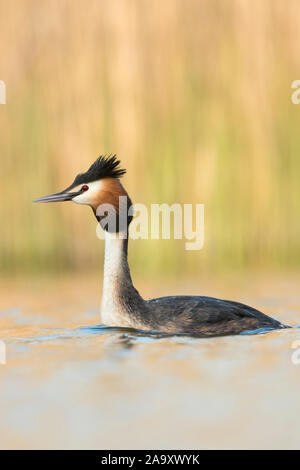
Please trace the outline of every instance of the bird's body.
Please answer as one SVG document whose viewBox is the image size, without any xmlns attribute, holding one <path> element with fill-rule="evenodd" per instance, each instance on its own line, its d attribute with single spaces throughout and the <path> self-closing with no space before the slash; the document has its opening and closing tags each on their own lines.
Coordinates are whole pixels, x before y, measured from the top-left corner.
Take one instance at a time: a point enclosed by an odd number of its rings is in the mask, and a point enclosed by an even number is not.
<svg viewBox="0 0 300 470">
<path fill-rule="evenodd" d="M 102 321 L 105 325 L 118 327 L 133 328 L 140 330 L 162 332 L 170 334 L 188 334 L 202 336 L 215 336 L 237 334 L 242 332 L 266 328 L 274 329 L 286 327 L 278 321 L 249 306 L 237 302 L 201 296 L 173 296 L 144 300 L 133 285 L 128 264 L 128 227 L 132 218 L 128 213 L 127 209 L 131 206 L 131 202 L 119 179 L 125 171 L 118 168 L 119 163 L 113 156 L 107 159 L 100 157 L 89 169 L 86 173 L 78 175 L 71 186 L 62 192 L 39 199 L 35 202 L 50 202 L 68 200 L 91 206 L 101 226 L 105 232 L 105 256 L 101 312 Z M 126 216 L 122 218 L 119 202 L 121 197 L 126 211 Z M 103 204 L 106 204 L 103 212 Z"/>
<path fill-rule="evenodd" d="M 171 296 L 156 299 L 152 299 L 147 302 L 158 322 L 158 329 L 164 331 L 171 333 L 189 334 L 205 336 L 209 336 L 230 335 L 263 328 L 282 328 L 283 326 L 277 321 L 255 309 L 241 303 L 209 297 L 201 296 Z M 168 319 L 166 323 L 164 319 Z"/>
<path fill-rule="evenodd" d="M 112 326 L 135 328 L 142 330 L 163 332 L 171 334 L 188 334 L 204 336 L 212 336 L 233 334 L 263 328 L 282 328 L 281 323 L 251 307 L 241 303 L 202 296 L 171 296 L 144 300 L 133 285 L 129 269 L 127 253 L 128 239 L 120 237 L 116 238 L 106 232 L 104 274 L 101 313 L 103 323 Z"/>
</svg>

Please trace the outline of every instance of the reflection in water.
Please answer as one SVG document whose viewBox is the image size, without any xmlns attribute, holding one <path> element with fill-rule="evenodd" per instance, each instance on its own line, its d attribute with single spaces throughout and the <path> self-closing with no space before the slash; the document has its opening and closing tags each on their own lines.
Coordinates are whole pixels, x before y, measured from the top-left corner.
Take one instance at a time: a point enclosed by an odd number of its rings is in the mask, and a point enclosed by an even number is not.
<svg viewBox="0 0 300 470">
<path fill-rule="evenodd" d="M 299 448 L 300 442 L 299 401 L 300 367 L 292 363 L 293 342 L 300 339 L 300 331 L 295 327 L 287 330 L 263 331 L 231 337 L 205 338 L 167 335 L 120 328 L 109 328 L 98 325 L 98 310 L 84 307 L 78 299 L 69 305 L 66 299 L 41 298 L 31 297 L 26 311 L 14 307 L 27 299 L 22 290 L 19 303 L 14 300 L 0 311 L 0 339 L 5 341 L 7 349 L 7 365 L 0 365 L 0 404 L 1 408 L 0 448 L 236 448 Z M 246 299 L 286 323 L 298 325 L 300 316 L 300 297 L 297 293 L 298 283 L 293 287 L 267 289 L 274 297 Z M 51 292 L 56 292 L 52 285 Z"/>
</svg>

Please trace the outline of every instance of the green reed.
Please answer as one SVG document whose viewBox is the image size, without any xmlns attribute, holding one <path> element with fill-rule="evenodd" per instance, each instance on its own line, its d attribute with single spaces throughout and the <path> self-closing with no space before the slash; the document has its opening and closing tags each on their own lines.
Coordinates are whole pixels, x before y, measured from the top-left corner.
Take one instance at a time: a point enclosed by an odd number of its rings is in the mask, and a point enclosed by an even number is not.
<svg viewBox="0 0 300 470">
<path fill-rule="evenodd" d="M 0 269 L 2 273 L 61 271 L 98 268 L 104 244 L 96 238 L 96 224 L 88 209 L 70 204 L 35 206 L 31 201 L 35 198 L 64 188 L 100 154 L 116 152 L 129 172 L 123 181 L 134 202 L 205 203 L 205 247 L 199 252 L 184 251 L 184 241 L 135 241 L 130 244 L 131 259 L 138 273 L 174 275 L 238 268 L 283 269 L 298 267 L 300 259 L 299 238 L 300 234 L 299 129 L 300 107 L 291 103 L 291 82 L 298 78 L 299 60 L 297 45 L 300 23 L 297 1 L 275 1 L 167 0 L 163 2 L 142 0 L 89 1 L 47 0 L 38 3 L 27 0 L 17 4 L 0 0 L 0 79 L 6 81 L 7 105 L 0 105 L 1 203 Z"/>
</svg>

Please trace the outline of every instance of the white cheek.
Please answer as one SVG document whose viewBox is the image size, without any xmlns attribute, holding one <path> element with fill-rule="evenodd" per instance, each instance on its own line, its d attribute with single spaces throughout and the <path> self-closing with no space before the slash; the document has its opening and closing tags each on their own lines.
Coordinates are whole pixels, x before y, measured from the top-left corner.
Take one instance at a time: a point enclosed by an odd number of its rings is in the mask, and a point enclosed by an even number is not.
<svg viewBox="0 0 300 470">
<path fill-rule="evenodd" d="M 89 191 L 86 191 L 86 192 L 79 195 L 73 198 L 72 201 L 78 204 L 90 204 L 90 198 L 88 194 Z"/>
<path fill-rule="evenodd" d="M 94 201 L 98 194 L 100 189 L 101 189 L 102 183 L 101 181 L 96 181 L 91 183 L 87 184 L 89 188 L 88 190 L 77 196 L 72 199 L 72 201 L 78 204 L 83 204 L 88 205 L 92 203 Z M 75 187 L 73 191 L 80 190 L 80 187 L 76 188 Z"/>
</svg>

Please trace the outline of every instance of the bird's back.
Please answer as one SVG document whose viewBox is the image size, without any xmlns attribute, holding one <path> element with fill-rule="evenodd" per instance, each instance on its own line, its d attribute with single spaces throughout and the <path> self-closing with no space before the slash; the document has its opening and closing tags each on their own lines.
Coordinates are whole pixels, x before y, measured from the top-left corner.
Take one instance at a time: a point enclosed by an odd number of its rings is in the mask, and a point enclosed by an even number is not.
<svg viewBox="0 0 300 470">
<path fill-rule="evenodd" d="M 148 319 L 151 324 L 152 328 L 174 334 L 191 334 L 203 336 L 213 336 L 233 334 L 260 328 L 283 328 L 282 324 L 276 320 L 251 307 L 238 302 L 218 299 L 212 297 L 196 296 L 171 296 L 153 299 L 147 301 L 148 313 Z"/>
</svg>

